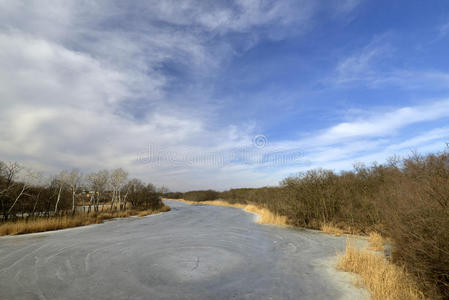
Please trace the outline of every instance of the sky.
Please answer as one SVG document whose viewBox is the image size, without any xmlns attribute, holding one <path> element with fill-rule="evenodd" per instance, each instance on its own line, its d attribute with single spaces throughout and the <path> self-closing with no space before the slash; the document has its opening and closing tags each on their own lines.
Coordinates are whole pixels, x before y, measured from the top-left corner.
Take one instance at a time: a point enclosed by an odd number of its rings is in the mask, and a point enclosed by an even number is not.
<svg viewBox="0 0 449 300">
<path fill-rule="evenodd" d="M 125 168 L 131 176 L 177 191 L 212 188 L 219 190 L 240 187 L 255 187 L 278 184 L 283 178 L 311 169 L 349 170 L 357 163 L 384 162 L 393 155 L 406 156 L 416 151 L 422 154 L 443 151 L 449 138 L 449 1 L 292 0 L 164 1 L 0 0 L 0 161 L 15 161 L 46 174 L 56 173 L 64 169 L 77 168 L 86 173 L 101 169 Z"/>
</svg>

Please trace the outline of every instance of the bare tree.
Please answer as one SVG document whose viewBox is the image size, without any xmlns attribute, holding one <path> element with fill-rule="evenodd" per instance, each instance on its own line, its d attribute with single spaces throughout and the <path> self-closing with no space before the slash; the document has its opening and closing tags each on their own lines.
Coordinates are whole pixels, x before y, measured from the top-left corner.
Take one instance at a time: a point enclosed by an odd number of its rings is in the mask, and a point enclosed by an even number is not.
<svg viewBox="0 0 449 300">
<path fill-rule="evenodd" d="M 143 185 L 142 183 L 139 179 L 133 178 L 126 183 L 123 188 L 126 192 L 125 191 L 124 202 L 124 207 L 126 208 L 128 200 L 128 196 L 131 194 L 132 195 L 134 195 L 139 188 L 144 186 Z M 135 203 L 132 198 L 131 200 L 131 204 L 135 205 Z"/>
<path fill-rule="evenodd" d="M 143 209 L 155 209 L 160 208 L 162 204 L 161 200 L 160 195 L 156 190 L 155 186 L 151 184 L 146 185 L 138 179 L 131 179 L 126 186 L 128 194 L 127 199 L 131 202 L 133 207 Z"/>
<path fill-rule="evenodd" d="M 8 218 L 9 203 L 11 198 L 10 192 L 14 187 L 16 183 L 16 178 L 18 174 L 21 169 L 21 167 L 18 163 L 14 162 L 0 162 L 0 201 L 2 206 L 3 218 L 5 220 L 9 219 Z"/>
<path fill-rule="evenodd" d="M 26 195 L 26 191 L 30 188 L 36 176 L 31 170 L 25 169 L 20 165 L 16 162 L 0 162 L 0 200 L 2 207 L 3 215 L 3 219 L 6 221 L 16 205 L 22 197 Z"/>
<path fill-rule="evenodd" d="M 93 202 L 95 211 L 98 211 L 99 202 L 101 198 L 101 197 L 106 189 L 109 181 L 109 172 L 106 170 L 100 170 L 100 171 L 92 173 L 88 176 L 89 185 L 93 192 L 92 196 L 91 197 L 91 202 L 92 204 Z"/>
<path fill-rule="evenodd" d="M 162 195 L 169 192 L 169 189 L 167 187 L 163 186 L 159 188 L 157 188 L 157 192 L 161 194 Z"/>
<path fill-rule="evenodd" d="M 54 179 L 54 183 L 56 184 L 58 192 L 57 193 L 57 198 L 55 206 L 54 213 L 56 216 L 58 213 L 58 207 L 63 189 L 67 186 L 68 176 L 68 175 L 67 171 L 61 171 Z"/>
<path fill-rule="evenodd" d="M 17 175 L 21 169 L 21 166 L 16 162 L 6 163 L 2 161 L 0 161 L 0 170 L 1 182 L 2 184 L 0 190 L 0 195 L 2 195 L 6 194 L 13 184 L 15 180 Z"/>
<path fill-rule="evenodd" d="M 82 176 L 79 170 L 77 169 L 73 169 L 69 172 L 66 172 L 66 175 L 64 179 L 65 180 L 65 184 L 70 187 L 72 199 L 72 216 L 75 212 L 75 199 L 76 191 L 79 187 L 81 183 L 81 180 Z"/>
<path fill-rule="evenodd" d="M 47 177 L 41 172 L 39 172 L 34 174 L 35 180 L 32 185 L 36 187 L 36 191 L 34 193 L 30 193 L 29 196 L 33 204 L 29 216 L 30 216 L 34 217 L 36 212 L 37 207 L 39 202 L 42 190 L 43 187 L 44 189 L 49 187 L 49 181 Z M 43 213 L 42 210 L 39 214 Z"/>
<path fill-rule="evenodd" d="M 114 204 L 117 200 L 118 199 L 119 210 L 123 209 L 122 208 L 121 205 L 121 198 L 120 191 L 127 179 L 128 175 L 129 174 L 122 169 L 123 168 L 119 168 L 117 169 L 116 169 L 111 172 L 110 181 L 112 189 L 111 209 L 111 211 Z"/>
<path fill-rule="evenodd" d="M 87 175 L 87 176 L 85 184 L 86 184 L 86 188 L 88 189 L 89 199 L 88 209 L 88 213 L 90 213 L 92 205 L 96 204 L 95 203 L 96 186 L 95 183 L 96 173 L 91 173 Z"/>
</svg>

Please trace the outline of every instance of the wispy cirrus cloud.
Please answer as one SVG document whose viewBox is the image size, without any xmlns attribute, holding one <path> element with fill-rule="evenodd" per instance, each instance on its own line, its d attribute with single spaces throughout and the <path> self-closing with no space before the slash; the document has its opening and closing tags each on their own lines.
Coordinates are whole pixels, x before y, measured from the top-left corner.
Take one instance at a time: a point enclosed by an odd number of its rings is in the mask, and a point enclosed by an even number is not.
<svg viewBox="0 0 449 300">
<path fill-rule="evenodd" d="M 442 38 L 448 35 L 449 33 L 449 22 L 444 24 L 443 24 L 439 26 L 438 27 L 438 37 L 441 38 Z"/>
<path fill-rule="evenodd" d="M 270 61 L 271 53 L 285 46 L 287 55 L 298 55 L 285 61 L 286 65 L 308 60 L 300 50 L 317 35 L 314 29 L 339 20 L 346 24 L 358 15 L 351 15 L 364 1 L 330 1 L 324 4 L 309 0 L 299 1 L 170 1 L 0 1 L 0 129 L 0 159 L 20 161 L 39 170 L 55 172 L 63 168 L 77 167 L 87 172 L 99 168 L 125 167 L 133 175 L 175 189 L 217 188 L 221 189 L 236 186 L 256 186 L 274 184 L 289 173 L 311 167 L 348 167 L 353 159 L 370 158 L 380 159 L 393 150 L 400 152 L 413 145 L 437 144 L 446 137 L 443 127 L 434 128 L 429 138 L 420 130 L 414 138 L 401 134 L 417 124 L 441 120 L 447 117 L 448 101 L 425 100 L 429 105 L 404 105 L 396 103 L 375 113 L 368 108 L 360 110 L 355 117 L 339 117 L 323 126 L 318 119 L 308 131 L 287 137 L 282 134 L 286 128 L 294 130 L 303 116 L 297 116 L 273 136 L 267 135 L 268 143 L 264 148 L 255 148 L 253 138 L 286 117 L 275 112 L 281 105 L 293 110 L 306 99 L 286 90 L 285 101 L 278 91 L 285 89 L 267 80 L 257 87 L 257 80 L 251 80 L 245 75 L 257 77 L 276 72 L 277 60 Z M 318 75 L 329 79 L 326 86 L 331 91 L 354 86 L 382 87 L 390 85 L 419 89 L 426 85 L 445 87 L 449 79 L 443 71 L 395 68 L 386 63 L 397 52 L 391 36 L 381 34 L 365 47 L 353 49 L 340 58 L 333 72 Z M 248 87 L 255 98 L 250 102 L 240 89 L 221 94 L 216 90 L 224 90 L 220 75 L 231 67 L 244 72 L 230 74 L 244 87 Z M 148 150 L 149 145 L 157 147 L 169 160 L 162 164 L 141 163 L 137 159 L 139 154 Z M 295 74 L 283 71 L 272 75 L 292 84 L 301 85 Z M 288 155 L 287 161 L 277 164 L 271 154 Z M 210 164 L 207 159 L 219 155 L 227 163 Z M 259 113 L 249 116 L 245 109 L 253 109 Z M 247 60 L 246 55 L 262 54 Z"/>
<path fill-rule="evenodd" d="M 445 124 L 449 118 L 449 100 L 445 99 L 431 101 L 426 104 L 399 108 L 375 112 L 359 112 L 359 115 L 364 115 L 363 119 L 348 119 L 295 141 L 280 141 L 270 144 L 270 151 L 280 150 L 285 151 L 300 151 L 302 155 L 296 166 L 279 170 L 283 176 L 303 170 L 322 167 L 338 170 L 351 169 L 354 162 L 358 161 L 368 163 L 376 161 L 383 162 L 389 157 L 395 155 L 409 155 L 412 150 L 431 151 L 444 149 L 445 143 L 449 141 L 449 131 L 447 126 L 440 125 L 429 130 L 419 128 L 424 124 L 431 124 L 438 122 Z M 407 134 L 411 129 L 413 134 Z"/>
<path fill-rule="evenodd" d="M 449 116 L 449 100 L 443 100 L 420 106 L 410 107 L 404 107 L 388 112 L 381 114 L 374 114 L 373 116 L 366 118 L 349 122 L 344 122 L 334 126 L 325 131 L 320 137 L 328 141 L 336 140 L 341 141 L 348 138 L 359 137 L 379 137 L 391 135 L 396 133 L 396 131 L 413 124 L 422 122 L 438 120 Z"/>
<path fill-rule="evenodd" d="M 386 37 L 382 37 L 380 38 L 376 38 L 360 50 L 353 54 L 340 60 L 336 68 L 336 75 L 334 80 L 338 84 L 345 84 L 347 83 L 365 81 L 370 82 L 375 81 L 379 75 L 379 64 L 393 51 L 391 46 L 384 42 Z"/>
<path fill-rule="evenodd" d="M 407 90 L 431 89 L 446 90 L 449 83 L 449 72 L 435 68 L 426 68 L 409 66 L 405 67 L 398 63 L 398 53 L 401 51 L 394 46 L 394 34 L 388 33 L 373 38 L 366 46 L 353 50 L 351 54 L 341 57 L 335 67 L 335 71 L 326 80 L 334 87 L 356 87 L 379 88 L 392 86 Z"/>
<path fill-rule="evenodd" d="M 0 115 L 0 149 L 1 159 L 18 160 L 37 169 L 52 172 L 62 168 L 77 167 L 87 171 L 98 168 L 125 167 L 135 176 L 141 176 L 158 184 L 167 184 L 169 176 L 180 168 L 149 168 L 136 163 L 137 154 L 149 144 L 158 144 L 167 151 L 177 150 L 186 153 L 229 151 L 248 143 L 254 133 L 253 121 L 249 120 L 246 124 L 234 124 L 232 120 L 218 128 L 213 123 L 216 105 L 205 87 L 225 63 L 241 51 L 246 51 L 263 39 L 280 39 L 288 35 L 301 33 L 309 29 L 316 12 L 322 8 L 313 1 L 219 1 L 212 3 L 201 1 L 137 1 L 131 2 L 98 0 L 86 2 L 72 1 L 0 1 L 0 102 L 2 106 Z M 180 183 L 202 175 L 198 173 L 176 177 L 172 186 L 187 188 Z M 242 177 L 236 176 L 232 182 L 239 182 Z"/>
</svg>

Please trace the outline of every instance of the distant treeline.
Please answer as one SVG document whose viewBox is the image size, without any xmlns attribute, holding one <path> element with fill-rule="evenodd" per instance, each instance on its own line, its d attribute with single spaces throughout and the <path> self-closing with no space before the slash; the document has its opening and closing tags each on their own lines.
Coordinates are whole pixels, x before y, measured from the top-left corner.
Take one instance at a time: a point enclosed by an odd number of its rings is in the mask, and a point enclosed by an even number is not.
<svg viewBox="0 0 449 300">
<path fill-rule="evenodd" d="M 405 266 L 409 272 L 415 275 L 425 291 L 431 293 L 437 290 L 439 295 L 444 298 L 449 296 L 449 152 L 440 153 L 423 156 L 416 154 L 404 159 L 390 158 L 386 164 L 356 165 L 353 170 L 339 173 L 329 170 L 312 170 L 284 179 L 277 187 L 249 188 L 233 189 L 223 192 L 209 191 L 193 191 L 185 193 L 172 193 L 164 196 L 174 198 L 182 198 L 194 201 L 212 200 L 220 198 L 229 202 L 250 203 L 261 205 L 278 214 L 287 216 L 290 225 L 318 229 L 322 223 L 331 223 L 341 228 L 361 233 L 379 231 L 393 242 L 392 260 L 396 263 Z"/>
<path fill-rule="evenodd" d="M 24 218 L 73 214 L 82 206 L 82 210 L 88 212 L 93 211 L 98 212 L 101 205 L 103 209 L 106 203 L 109 210 L 125 210 L 129 207 L 140 210 L 156 210 L 162 207 L 161 193 L 151 184 L 146 184 L 138 179 L 128 180 L 128 173 L 120 168 L 111 171 L 107 170 L 102 170 L 85 175 L 75 169 L 68 171 L 63 171 L 56 175 L 47 177 L 34 173 L 15 162 L 0 162 L 0 220 L 5 221 Z"/>
</svg>

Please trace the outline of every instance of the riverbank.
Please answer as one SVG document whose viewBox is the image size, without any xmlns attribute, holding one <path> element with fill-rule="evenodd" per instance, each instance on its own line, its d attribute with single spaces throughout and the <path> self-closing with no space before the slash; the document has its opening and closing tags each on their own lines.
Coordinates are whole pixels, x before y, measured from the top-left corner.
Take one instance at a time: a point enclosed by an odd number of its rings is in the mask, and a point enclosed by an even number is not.
<svg viewBox="0 0 449 300">
<path fill-rule="evenodd" d="M 120 211 L 108 211 L 90 212 L 90 213 L 79 211 L 72 215 L 71 214 L 45 217 L 30 217 L 4 222 L 0 224 L 0 236 L 9 235 L 14 235 L 49 231 L 75 227 L 102 223 L 106 220 L 117 218 L 124 218 L 134 216 L 141 217 L 157 213 L 169 211 L 170 207 L 165 205 L 160 208 L 153 210 L 141 210 L 131 209 Z"/>
</svg>

